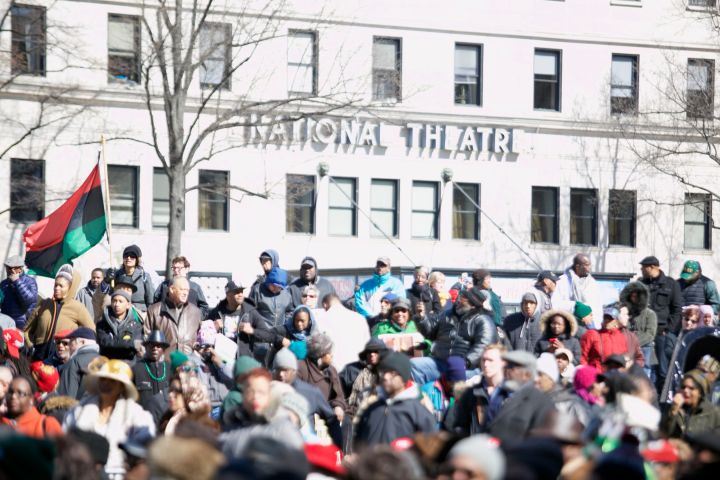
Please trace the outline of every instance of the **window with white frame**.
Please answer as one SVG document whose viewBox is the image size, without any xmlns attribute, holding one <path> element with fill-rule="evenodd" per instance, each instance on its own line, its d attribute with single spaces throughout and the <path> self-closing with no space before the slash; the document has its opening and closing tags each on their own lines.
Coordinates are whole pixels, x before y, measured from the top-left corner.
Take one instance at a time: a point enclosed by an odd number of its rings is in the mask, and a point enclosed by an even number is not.
<svg viewBox="0 0 720 480">
<path fill-rule="evenodd" d="M 287 87 L 289 95 L 317 95 L 318 54 L 317 37 L 316 32 L 308 31 L 295 31 L 291 30 L 288 34 L 287 59 L 288 64 L 287 71 Z"/>
<path fill-rule="evenodd" d="M 412 205 L 411 228 L 411 234 L 413 238 L 438 239 L 438 185 L 436 182 L 414 181 L 412 185 Z"/>
<path fill-rule="evenodd" d="M 12 4 L 10 8 L 11 20 L 11 71 L 13 75 L 24 74 L 44 76 L 46 72 L 46 12 L 45 7 L 17 4 Z"/>
<path fill-rule="evenodd" d="M 329 184 L 328 199 L 328 232 L 331 235 L 344 236 L 356 236 L 357 232 L 357 180 L 354 178 L 348 178 L 332 177 Z"/>
<path fill-rule="evenodd" d="M 231 43 L 232 35 L 231 25 L 222 23 L 206 23 L 201 28 L 199 34 L 199 39 L 200 83 L 202 88 L 213 88 L 219 86 L 224 89 L 230 89 L 231 82 L 230 81 Z"/>
<path fill-rule="evenodd" d="M 714 61 L 710 59 L 688 59 L 687 74 L 686 112 L 688 118 L 696 118 L 711 119 L 714 115 Z"/>
<path fill-rule="evenodd" d="M 453 183 L 453 238 L 458 239 L 479 240 L 480 236 L 480 211 L 478 207 L 480 199 L 480 186 L 477 184 L 463 183 Z"/>
<path fill-rule="evenodd" d="M 455 103 L 467 105 L 481 105 L 482 79 L 481 69 L 482 61 L 482 47 L 479 45 L 455 44 L 455 64 L 454 68 L 455 84 Z"/>
<path fill-rule="evenodd" d="M 684 249 L 710 250 L 711 246 L 712 218 L 711 199 L 709 194 L 701 193 L 685 193 L 684 216 Z"/>
<path fill-rule="evenodd" d="M 376 237 L 397 237 L 398 233 L 398 216 L 397 212 L 398 194 L 398 182 L 395 180 L 373 179 L 371 182 L 370 207 L 370 212 L 371 220 L 376 225 L 371 225 L 371 236 Z"/>
<path fill-rule="evenodd" d="M 198 218 L 198 228 L 202 230 L 213 230 L 228 231 L 229 195 L 229 172 L 225 171 L 205 170 L 200 170 L 198 180 L 199 199 Z"/>
<path fill-rule="evenodd" d="M 373 68 L 372 75 L 373 91 L 372 100 L 389 100 L 401 102 L 402 68 L 401 40 L 397 38 L 375 37 L 373 43 Z"/>
<path fill-rule="evenodd" d="M 108 178 L 112 225 L 115 227 L 138 228 L 139 224 L 139 220 L 138 207 L 139 203 L 138 194 L 138 168 L 133 166 L 108 165 Z"/>
<path fill-rule="evenodd" d="M 108 77 L 110 81 L 133 82 L 140 83 L 140 17 L 109 14 L 108 19 Z"/>
<path fill-rule="evenodd" d="M 611 114 L 637 114 L 638 106 L 638 56 L 630 55 L 612 54 L 611 79 Z"/>
<path fill-rule="evenodd" d="M 534 57 L 534 108 L 536 109 L 560 111 L 560 99 L 561 55 L 560 51 L 550 50 L 536 49 Z"/>
</svg>

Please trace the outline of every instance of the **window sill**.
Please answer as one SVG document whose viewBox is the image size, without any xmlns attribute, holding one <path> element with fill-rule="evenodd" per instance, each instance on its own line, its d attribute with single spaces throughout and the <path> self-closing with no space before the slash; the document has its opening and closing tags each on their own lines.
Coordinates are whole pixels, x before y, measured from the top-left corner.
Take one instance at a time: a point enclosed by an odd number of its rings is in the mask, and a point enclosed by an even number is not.
<svg viewBox="0 0 720 480">
<path fill-rule="evenodd" d="M 530 246 L 532 247 L 530 248 L 535 248 L 545 250 L 556 250 L 562 248 L 562 247 L 559 243 L 541 242 L 531 242 Z"/>
<path fill-rule="evenodd" d="M 637 7 L 637 8 L 642 7 L 642 0 L 610 0 L 610 5 L 616 6 Z"/>
<path fill-rule="evenodd" d="M 712 10 L 717 10 L 717 5 L 713 6 L 703 6 L 687 5 L 686 9 L 687 11 L 698 12 L 708 12 Z"/>
<path fill-rule="evenodd" d="M 713 250 L 711 249 L 683 249 L 682 252 L 683 255 L 695 255 L 712 256 L 713 254 Z"/>
<path fill-rule="evenodd" d="M 375 99 L 371 100 L 371 106 L 390 107 L 396 106 L 400 104 L 401 104 L 401 100 L 395 99 Z"/>
<path fill-rule="evenodd" d="M 483 106 L 482 104 L 478 104 L 460 103 L 455 103 L 454 101 L 453 106 L 463 108 L 482 108 Z"/>
<path fill-rule="evenodd" d="M 637 252 L 637 247 L 635 246 L 619 245 L 609 245 L 608 248 L 613 250 L 611 251 L 616 252 L 626 252 L 630 253 Z"/>
<path fill-rule="evenodd" d="M 552 109 L 534 108 L 533 108 L 533 111 L 539 113 L 559 114 L 563 113 L 562 112 L 561 110 Z"/>
</svg>

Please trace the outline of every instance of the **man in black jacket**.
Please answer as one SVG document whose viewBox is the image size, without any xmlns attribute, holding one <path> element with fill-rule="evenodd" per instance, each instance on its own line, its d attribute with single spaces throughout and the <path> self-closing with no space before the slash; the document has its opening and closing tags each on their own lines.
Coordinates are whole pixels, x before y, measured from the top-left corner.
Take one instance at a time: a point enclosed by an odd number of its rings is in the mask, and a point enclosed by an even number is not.
<svg viewBox="0 0 720 480">
<path fill-rule="evenodd" d="M 245 301 L 243 286 L 231 280 L 225 285 L 226 298 L 220 301 L 217 306 L 210 311 L 208 319 L 213 321 L 218 332 L 236 341 L 238 346 L 238 356 L 254 356 L 255 346 L 260 343 L 269 344 L 275 341 L 276 335 L 272 332 L 266 319 L 259 314 L 256 309 Z M 255 358 L 262 363 L 265 358 Z M 263 356 L 267 349 L 266 347 L 263 351 Z"/>
<path fill-rule="evenodd" d="M 321 301 L 327 294 L 337 294 L 334 287 L 327 279 L 322 278 L 318 275 L 317 264 L 316 260 L 312 257 L 307 256 L 301 261 L 300 272 L 300 276 L 288 286 L 288 290 L 292 298 L 292 306 L 295 308 L 303 304 L 302 297 L 303 288 L 309 285 L 314 285 L 318 291 L 318 300 Z"/>
<path fill-rule="evenodd" d="M 152 414 L 157 425 L 168 407 L 168 396 L 169 384 L 172 374 L 169 363 L 164 360 L 164 354 L 169 345 L 163 333 L 154 329 L 144 341 L 145 357 L 133 366 L 133 379 L 139 395 L 139 404 L 146 410 Z"/>
<path fill-rule="evenodd" d="M 447 369 L 447 357 L 452 356 L 462 357 L 467 369 L 477 369 L 483 352 L 488 345 L 497 341 L 497 331 L 489 307 L 489 296 L 474 287 L 460 292 L 452 309 L 446 312 L 416 316 L 414 320 L 420 332 L 428 339 L 433 341 L 432 356 L 412 359 L 413 379 L 420 385 L 436 380 Z"/>
<path fill-rule="evenodd" d="M 647 286 L 650 292 L 650 297 L 648 307 L 656 313 L 657 319 L 657 334 L 655 338 L 655 349 L 658 362 L 655 381 L 658 386 L 662 387 L 666 376 L 672 354 L 681 325 L 681 319 L 683 300 L 680 287 L 674 279 L 667 277 L 661 269 L 659 260 L 653 256 L 648 256 L 640 261 L 642 277 L 641 282 Z"/>
<path fill-rule="evenodd" d="M 385 396 L 369 406 L 362 414 L 358 423 L 355 437 L 356 445 L 363 446 L 378 444 L 388 444 L 400 437 L 412 437 L 417 433 L 429 433 L 437 430 L 437 423 L 434 417 L 430 412 L 420 401 L 420 393 L 418 387 L 414 384 L 409 383 L 411 376 L 410 362 L 407 356 L 398 352 L 392 352 L 382 359 L 379 365 L 382 387 Z"/>
<path fill-rule="evenodd" d="M 90 362 L 99 356 L 99 347 L 96 342 L 96 337 L 95 333 L 92 329 L 85 327 L 79 327 L 67 336 L 70 341 L 70 346 L 71 358 L 65 366 L 62 371 L 58 388 L 58 394 L 74 398 L 78 400 L 84 395 L 83 378 L 88 372 L 88 366 Z"/>
</svg>

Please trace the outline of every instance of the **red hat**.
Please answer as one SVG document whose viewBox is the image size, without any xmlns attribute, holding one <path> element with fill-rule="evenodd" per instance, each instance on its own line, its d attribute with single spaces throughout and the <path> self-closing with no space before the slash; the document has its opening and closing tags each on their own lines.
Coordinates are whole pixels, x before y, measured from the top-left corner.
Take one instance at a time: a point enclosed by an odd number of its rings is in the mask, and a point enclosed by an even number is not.
<svg viewBox="0 0 720 480">
<path fill-rule="evenodd" d="M 73 329 L 66 329 L 58 332 L 54 335 L 54 339 L 58 340 L 67 338 L 73 331 Z"/>
<path fill-rule="evenodd" d="M 13 328 L 3 329 L 3 337 L 7 346 L 8 354 L 17 360 L 19 357 L 19 349 L 24 346 L 24 341 L 22 333 L 17 329 Z"/>
<path fill-rule="evenodd" d="M 680 458 L 678 453 L 674 446 L 667 440 L 659 440 L 649 443 L 647 448 L 641 452 L 643 457 L 646 461 L 662 463 L 675 463 L 679 462 Z"/>
<path fill-rule="evenodd" d="M 31 364 L 31 370 L 40 391 L 45 392 L 52 392 L 59 381 L 59 374 L 57 369 L 40 361 L 36 361 Z"/>
<path fill-rule="evenodd" d="M 342 464 L 342 453 L 340 449 L 334 445 L 305 444 L 304 449 L 308 461 L 311 465 L 332 473 L 340 475 L 343 475 L 347 472 Z"/>
</svg>

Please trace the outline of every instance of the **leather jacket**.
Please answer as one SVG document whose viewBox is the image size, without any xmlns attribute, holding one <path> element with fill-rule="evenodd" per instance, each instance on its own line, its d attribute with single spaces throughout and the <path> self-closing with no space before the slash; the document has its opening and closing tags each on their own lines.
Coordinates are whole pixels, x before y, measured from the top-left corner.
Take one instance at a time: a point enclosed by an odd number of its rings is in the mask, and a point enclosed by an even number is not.
<svg viewBox="0 0 720 480">
<path fill-rule="evenodd" d="M 191 354 L 193 345 L 196 341 L 196 336 L 201 324 L 202 313 L 199 308 L 191 303 L 187 303 L 178 310 L 170 302 L 169 297 L 164 301 L 155 303 L 148 308 L 147 313 L 147 317 L 144 323 L 144 331 L 147 336 L 152 330 L 156 329 L 163 332 L 170 346 L 167 350 L 168 353 L 174 350 L 180 350 L 187 354 Z"/>
</svg>

